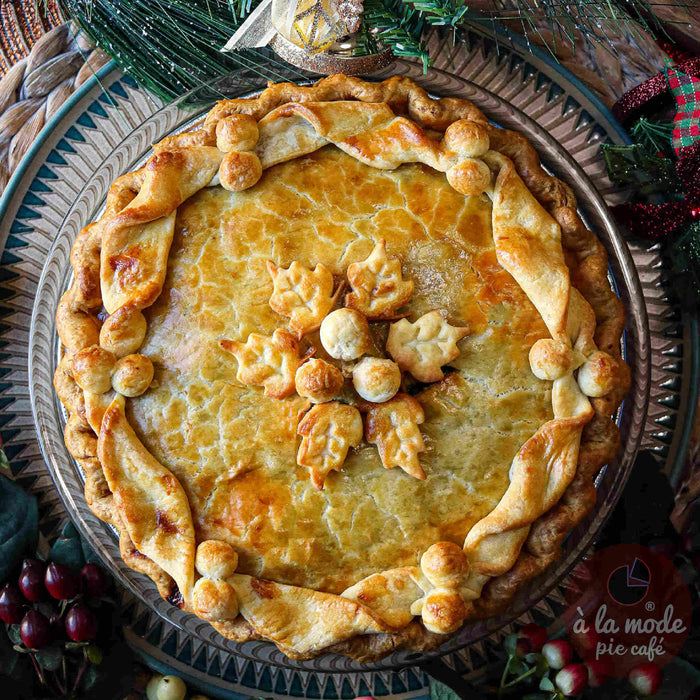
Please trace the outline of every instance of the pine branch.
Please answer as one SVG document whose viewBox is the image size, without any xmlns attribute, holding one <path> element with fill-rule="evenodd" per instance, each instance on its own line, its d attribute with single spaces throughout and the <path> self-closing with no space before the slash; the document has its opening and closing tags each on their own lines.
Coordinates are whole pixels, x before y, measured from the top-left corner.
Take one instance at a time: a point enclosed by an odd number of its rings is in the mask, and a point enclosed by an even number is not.
<svg viewBox="0 0 700 700">
<path fill-rule="evenodd" d="M 205 84 L 237 68 L 246 68 L 269 80 L 287 79 L 289 67 L 279 61 L 266 59 L 256 50 L 224 54 L 219 51 L 260 0 L 151 0 L 144 2 L 137 0 L 62 0 L 65 10 L 97 45 L 112 56 L 120 67 L 133 77 L 138 83 L 166 101 Z"/>
<path fill-rule="evenodd" d="M 432 64 L 427 49 L 421 40 L 421 36 L 425 23 L 420 12 L 410 5 L 400 0 L 365 0 L 364 5 L 362 31 L 361 38 L 365 49 L 368 53 L 377 52 L 380 43 L 391 48 L 395 55 L 418 58 L 422 61 L 424 70 Z"/>
</svg>

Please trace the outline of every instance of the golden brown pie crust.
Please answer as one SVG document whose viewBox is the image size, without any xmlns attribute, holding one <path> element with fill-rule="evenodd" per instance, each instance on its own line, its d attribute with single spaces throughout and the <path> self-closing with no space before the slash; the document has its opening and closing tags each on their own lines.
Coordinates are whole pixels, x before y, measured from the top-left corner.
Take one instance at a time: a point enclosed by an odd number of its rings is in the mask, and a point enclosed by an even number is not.
<svg viewBox="0 0 700 700">
<path fill-rule="evenodd" d="M 490 617 L 504 610 L 518 589 L 559 557 L 562 539 L 588 514 L 597 497 L 592 478 L 618 451 L 619 433 L 611 418 L 629 387 L 629 371 L 619 356 L 625 309 L 608 284 L 606 251 L 578 216 L 571 188 L 543 171 L 535 152 L 523 135 L 493 127 L 474 105 L 456 98 L 433 99 L 409 79 L 396 77 L 378 84 L 336 75 L 307 88 L 291 84 L 270 85 L 258 98 L 223 101 L 212 110 L 200 130 L 164 139 L 144 168 L 119 178 L 110 189 L 104 216 L 79 234 L 70 256 L 76 279 L 59 304 L 56 324 L 66 353 L 55 374 L 55 388 L 70 414 L 65 431 L 66 446 L 86 473 L 86 500 L 97 516 L 118 528 L 123 561 L 152 578 L 165 598 L 179 590 L 186 606 L 233 640 L 270 639 L 292 658 L 308 658 L 329 650 L 369 662 L 400 648 L 426 650 L 440 644 L 466 620 Z M 187 496 L 177 480 L 141 443 L 131 427 L 123 397 L 140 396 L 154 378 L 151 359 L 138 353 L 147 331 L 143 312 L 156 302 L 164 285 L 177 207 L 212 182 L 234 193 L 254 187 L 265 169 L 332 143 L 376 169 L 418 161 L 445 174 L 451 187 L 467 196 L 487 192 L 494 202 L 494 236 L 499 264 L 513 275 L 542 316 L 552 338 L 538 334 L 529 359 L 536 376 L 553 382 L 554 416 L 517 453 L 511 472 L 511 484 L 496 508 L 472 527 L 463 549 L 448 540 L 435 543 L 423 553 L 419 567 L 400 567 L 368 576 L 339 595 L 259 579 L 236 572 L 239 559 L 227 543 L 197 539 Z M 554 460 L 564 474 L 549 482 L 526 477 L 531 467 Z M 293 388 L 295 365 L 285 385 Z M 447 375 L 445 390 L 457 379 Z"/>
</svg>

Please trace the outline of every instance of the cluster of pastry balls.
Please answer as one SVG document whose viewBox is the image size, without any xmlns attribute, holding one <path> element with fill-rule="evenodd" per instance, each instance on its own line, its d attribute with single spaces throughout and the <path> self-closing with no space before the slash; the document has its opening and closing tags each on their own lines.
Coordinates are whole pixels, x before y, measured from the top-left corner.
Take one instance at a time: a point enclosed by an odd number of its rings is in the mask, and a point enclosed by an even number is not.
<svg viewBox="0 0 700 700">
<path fill-rule="evenodd" d="M 332 312 L 323 319 L 320 328 L 320 342 L 330 357 L 342 361 L 354 361 L 363 356 L 372 346 L 368 322 L 365 316 L 356 309 L 342 308 Z M 369 402 L 380 403 L 390 400 L 399 390 L 402 377 L 400 367 L 392 360 L 373 357 L 364 357 L 352 368 L 352 380 L 355 390 L 359 396 Z M 321 359 L 312 359 L 299 366 L 295 376 L 295 386 L 298 394 L 314 403 L 323 403 L 334 399 L 342 389 L 344 382 L 343 373 L 338 367 Z"/>
</svg>

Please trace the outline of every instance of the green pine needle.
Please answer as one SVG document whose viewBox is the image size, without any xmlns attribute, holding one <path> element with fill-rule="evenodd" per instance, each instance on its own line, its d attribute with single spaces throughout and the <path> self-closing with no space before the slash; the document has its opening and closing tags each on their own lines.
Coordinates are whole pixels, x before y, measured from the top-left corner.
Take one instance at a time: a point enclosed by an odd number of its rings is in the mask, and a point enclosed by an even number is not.
<svg viewBox="0 0 700 700">
<path fill-rule="evenodd" d="M 673 127 L 672 123 L 653 122 L 643 117 L 636 122 L 631 131 L 635 141 L 648 155 L 653 156 L 659 153 L 669 156 L 673 155 L 672 139 Z"/>
<path fill-rule="evenodd" d="M 674 276 L 674 284 L 681 300 L 693 310 L 697 310 L 700 297 L 700 222 L 696 221 L 683 230 L 670 249 L 670 256 L 673 262 Z"/>
<path fill-rule="evenodd" d="M 266 59 L 256 49 L 222 54 L 221 48 L 260 0 L 151 0 L 144 2 L 137 0 L 62 0 L 66 11 L 95 43 L 114 58 L 118 65 L 143 86 L 167 102 L 238 68 L 247 68 L 269 80 L 287 80 L 290 67 L 281 61 Z"/>
<path fill-rule="evenodd" d="M 222 54 L 220 49 L 261 0 L 61 0 L 65 10 L 97 45 L 111 55 L 120 66 L 143 86 L 167 101 L 236 69 L 245 68 L 271 80 L 288 79 L 291 69 L 283 61 L 270 58 L 270 51 L 247 50 Z M 524 29 L 541 34 L 535 17 L 543 14 L 552 32 L 552 41 L 543 40 L 554 53 L 561 39 L 573 40 L 578 31 L 586 39 L 614 48 L 607 35 L 638 35 L 640 27 L 653 33 L 662 31 L 658 22 L 649 11 L 651 0 L 511 0 Z M 457 30 L 467 23 L 468 2 L 461 0 L 365 0 L 358 53 L 373 53 L 387 46 L 398 56 L 418 58 L 426 71 L 432 62 L 422 35 L 428 26 L 451 27 L 455 39 Z M 498 10 L 483 19 L 469 15 L 469 22 L 498 20 Z M 685 7 L 684 0 L 675 7 Z M 511 12 L 503 17 L 514 18 Z"/>
</svg>

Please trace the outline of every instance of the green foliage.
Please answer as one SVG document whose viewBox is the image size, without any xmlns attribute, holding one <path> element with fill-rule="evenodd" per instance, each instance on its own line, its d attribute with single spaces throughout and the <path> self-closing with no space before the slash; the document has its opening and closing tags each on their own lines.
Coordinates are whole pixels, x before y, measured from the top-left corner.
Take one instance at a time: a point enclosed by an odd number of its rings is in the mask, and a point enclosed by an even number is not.
<svg viewBox="0 0 700 700">
<path fill-rule="evenodd" d="M 260 52 L 252 50 L 225 54 L 219 51 L 260 0 L 153 0 L 146 2 L 135 0 L 62 0 L 66 10 L 97 45 L 112 56 L 117 64 L 147 89 L 167 101 L 238 68 L 247 68 L 271 80 L 280 80 L 287 77 L 275 69 L 275 65 L 282 67 L 281 63 L 275 61 L 264 71 L 257 67 L 261 62 Z"/>
<path fill-rule="evenodd" d="M 35 497 L 24 490 L 6 476 L 0 474 L 0 582 L 5 581 L 13 568 L 27 551 L 35 549 L 38 537 L 38 509 Z"/>
<path fill-rule="evenodd" d="M 636 144 L 628 146 L 617 146 L 609 144 L 602 144 L 602 149 L 609 177 L 613 182 L 633 186 L 638 194 L 644 196 L 655 194 L 675 195 L 683 191 L 683 185 L 677 174 L 675 163 L 672 159 L 658 154 L 658 149 L 651 149 L 644 145 Z"/>
<path fill-rule="evenodd" d="M 700 299 L 700 221 L 694 221 L 683 230 L 670 248 L 669 253 L 672 261 L 675 274 L 673 280 L 675 286 L 681 299 Z"/>
<path fill-rule="evenodd" d="M 165 100 L 169 100 L 238 68 L 246 68 L 270 80 L 288 79 L 289 66 L 269 56 L 269 52 L 251 49 L 223 54 L 220 49 L 261 0 L 150 0 L 61 0 L 66 11 L 97 44 L 114 58 L 120 67 L 133 76 L 141 85 Z M 425 68 L 432 64 L 422 36 L 428 26 L 444 26 L 454 31 L 469 22 L 492 22 L 499 19 L 498 10 L 481 18 L 468 14 L 468 3 L 461 0 L 364 0 L 363 26 L 359 35 L 358 54 L 376 52 L 381 46 L 389 46 L 397 56 L 418 58 Z M 552 33 L 552 39 L 542 37 L 553 53 L 562 39 L 572 40 L 577 33 L 592 41 L 614 47 L 608 37 L 623 34 L 635 35 L 641 26 L 653 33 L 661 27 L 649 11 L 649 0 L 514 0 L 517 15 L 526 30 L 539 33 L 537 18 L 543 15 Z"/>
</svg>

